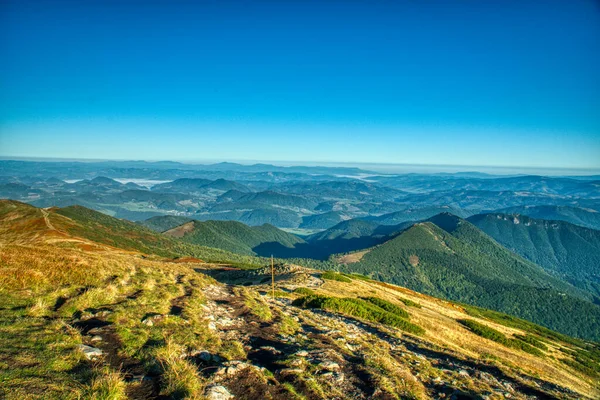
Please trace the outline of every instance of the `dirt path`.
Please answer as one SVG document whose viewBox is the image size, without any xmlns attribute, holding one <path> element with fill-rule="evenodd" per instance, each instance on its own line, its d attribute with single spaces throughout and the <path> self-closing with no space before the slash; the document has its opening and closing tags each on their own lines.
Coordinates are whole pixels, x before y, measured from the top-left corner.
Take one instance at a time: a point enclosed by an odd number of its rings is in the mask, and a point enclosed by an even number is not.
<svg viewBox="0 0 600 400">
<path fill-rule="evenodd" d="M 45 209 L 41 208 L 40 209 L 40 210 L 42 213 L 45 223 L 50 230 L 58 231 L 52 224 L 49 219 L 49 214 Z"/>
</svg>

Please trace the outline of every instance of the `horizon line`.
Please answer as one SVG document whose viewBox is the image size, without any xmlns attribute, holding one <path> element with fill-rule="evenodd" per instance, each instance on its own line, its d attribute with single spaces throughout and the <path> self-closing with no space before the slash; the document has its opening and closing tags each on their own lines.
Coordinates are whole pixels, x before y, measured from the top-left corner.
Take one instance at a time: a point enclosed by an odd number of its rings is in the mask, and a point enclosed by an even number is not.
<svg viewBox="0 0 600 400">
<path fill-rule="evenodd" d="M 600 167 L 564 167 L 530 166 L 484 165 L 452 164 L 433 164 L 399 163 L 358 162 L 346 161 L 308 161 L 294 160 L 290 161 L 280 160 L 217 159 L 198 159 L 194 160 L 186 159 L 144 159 L 122 158 L 93 158 L 21 156 L 6 156 L 0 155 L 0 160 L 7 161 L 42 162 L 78 162 L 83 163 L 106 162 L 139 162 L 154 163 L 169 162 L 184 165 L 214 165 L 224 163 L 231 163 L 240 165 L 251 166 L 263 164 L 285 168 L 294 167 L 334 167 L 347 168 L 363 166 L 382 167 L 435 168 L 472 168 L 472 170 L 463 170 L 450 172 L 454 174 L 463 173 L 478 173 L 494 175 L 488 172 L 483 172 L 477 169 L 523 170 L 574 171 L 578 171 L 580 176 L 600 174 Z M 383 172 L 365 170 L 365 172 Z M 441 171 L 429 173 L 445 173 Z M 520 173 L 511 173 L 515 175 Z"/>
</svg>

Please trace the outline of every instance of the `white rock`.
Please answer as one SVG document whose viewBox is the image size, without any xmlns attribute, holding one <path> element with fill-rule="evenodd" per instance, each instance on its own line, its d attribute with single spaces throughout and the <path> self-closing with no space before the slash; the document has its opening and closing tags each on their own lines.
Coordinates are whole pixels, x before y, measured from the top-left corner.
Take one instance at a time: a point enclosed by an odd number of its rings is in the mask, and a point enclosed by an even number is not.
<svg viewBox="0 0 600 400">
<path fill-rule="evenodd" d="M 92 342 L 98 342 L 103 340 L 101 336 L 97 335 L 93 336 L 90 340 Z"/>
<path fill-rule="evenodd" d="M 78 349 L 83 352 L 83 353 L 87 359 L 92 359 L 100 356 L 104 353 L 100 349 L 82 344 L 78 346 Z"/>
<path fill-rule="evenodd" d="M 224 386 L 217 385 L 213 385 L 215 386 L 210 386 L 206 389 L 205 393 L 205 397 L 209 400 L 228 400 L 234 397 Z"/>
<path fill-rule="evenodd" d="M 339 370 L 340 368 L 339 364 L 331 361 L 324 361 L 319 364 L 319 366 L 322 368 L 329 371 Z"/>
</svg>

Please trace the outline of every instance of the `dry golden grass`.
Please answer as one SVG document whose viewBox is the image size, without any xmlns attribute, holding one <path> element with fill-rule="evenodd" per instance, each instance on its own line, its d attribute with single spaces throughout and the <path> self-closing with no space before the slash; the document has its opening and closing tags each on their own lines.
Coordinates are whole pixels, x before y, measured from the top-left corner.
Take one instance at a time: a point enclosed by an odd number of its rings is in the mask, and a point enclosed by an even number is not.
<svg viewBox="0 0 600 400">
<path fill-rule="evenodd" d="M 165 386 L 162 394 L 166 396 L 170 396 L 174 398 L 200 399 L 205 385 L 205 381 L 200 376 L 196 367 L 184 359 L 185 348 L 168 339 L 165 346 L 160 348 L 156 351 L 155 356 L 162 368 L 163 372 L 163 378 L 165 381 Z"/>
<path fill-rule="evenodd" d="M 354 279 L 352 283 L 327 282 L 316 291 L 320 294 L 342 297 L 354 296 L 358 297 L 375 296 L 394 303 L 408 311 L 412 322 L 424 328 L 426 332 L 423 338 L 433 344 L 459 355 L 479 359 L 493 359 L 498 366 L 509 371 L 513 370 L 517 367 L 528 374 L 570 389 L 591 398 L 600 398 L 600 391 L 597 383 L 561 363 L 554 357 L 556 349 L 566 345 L 543 340 L 551 347 L 547 357 L 541 358 L 516 349 L 512 349 L 472 333 L 456 321 L 467 316 L 460 306 L 403 288 L 378 282 L 368 282 Z M 516 334 L 527 334 L 524 331 L 482 319 L 468 316 L 509 336 Z M 404 306 L 400 299 L 408 299 L 420 304 L 422 308 Z M 565 357 L 564 353 L 560 353 L 560 357 Z"/>
</svg>

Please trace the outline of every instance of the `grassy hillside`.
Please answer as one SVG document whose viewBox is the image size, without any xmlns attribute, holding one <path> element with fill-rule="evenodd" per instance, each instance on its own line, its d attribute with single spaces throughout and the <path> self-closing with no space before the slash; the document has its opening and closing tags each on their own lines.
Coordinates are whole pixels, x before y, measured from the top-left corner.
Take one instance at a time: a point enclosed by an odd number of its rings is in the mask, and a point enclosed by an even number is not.
<svg viewBox="0 0 600 400">
<path fill-rule="evenodd" d="M 590 302 L 590 296 L 570 285 L 546 273 L 542 268 L 519 257 L 501 246 L 467 221 L 448 215 L 441 215 L 428 222 L 417 224 L 394 238 L 368 251 L 356 262 L 341 266 L 345 270 L 367 274 L 381 280 L 398 284 L 429 294 L 485 307 L 509 313 L 574 336 L 600 340 L 600 308 Z"/>
<path fill-rule="evenodd" d="M 531 261 L 543 267 L 550 272 L 580 288 L 588 291 L 596 296 L 600 296 L 600 231 L 585 228 L 561 221 L 553 221 L 539 220 L 520 215 L 492 214 L 484 214 L 471 217 L 469 221 L 477 226 L 504 246 Z"/>
<path fill-rule="evenodd" d="M 7 230 L 6 240 L 29 241 L 34 231 L 43 236 L 54 236 L 58 237 L 69 236 L 120 249 L 171 258 L 191 256 L 207 261 L 237 263 L 241 265 L 248 264 L 256 264 L 262 262 L 255 258 L 231 253 L 220 249 L 205 247 L 182 242 L 157 233 L 135 223 L 114 218 L 96 211 L 79 206 L 74 206 L 44 210 L 22 203 L 14 201 L 0 200 L 0 221 Z"/>
<path fill-rule="evenodd" d="M 299 228 L 308 229 L 326 229 L 330 228 L 343 221 L 343 216 L 338 212 L 334 211 L 331 211 L 320 214 L 317 214 L 303 217 Z"/>
<path fill-rule="evenodd" d="M 192 219 L 187 217 L 179 216 L 167 216 L 156 216 L 137 223 L 148 228 L 156 232 L 163 232 L 176 227 L 185 223 L 192 221 Z"/>
<path fill-rule="evenodd" d="M 179 237 L 183 241 L 194 244 L 221 249 L 239 254 L 250 255 L 256 255 L 258 246 L 260 255 L 269 256 L 266 246 L 270 244 L 289 248 L 293 248 L 296 244 L 304 243 L 304 241 L 295 235 L 285 232 L 271 225 L 266 224 L 259 226 L 252 227 L 239 222 L 231 221 L 192 221 L 183 225 L 164 232 L 165 235 L 171 237 Z"/>
</svg>

